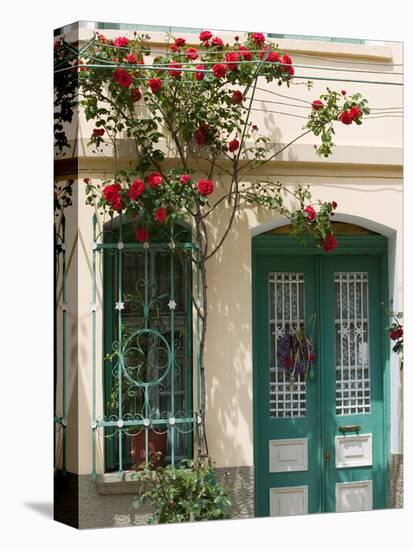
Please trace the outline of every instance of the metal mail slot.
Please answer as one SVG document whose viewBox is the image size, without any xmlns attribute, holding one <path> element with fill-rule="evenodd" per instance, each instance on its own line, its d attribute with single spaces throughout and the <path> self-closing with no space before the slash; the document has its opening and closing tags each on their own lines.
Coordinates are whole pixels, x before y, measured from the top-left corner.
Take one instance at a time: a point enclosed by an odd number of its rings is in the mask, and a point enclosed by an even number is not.
<svg viewBox="0 0 413 550">
<path fill-rule="evenodd" d="M 359 425 L 342 425 L 338 427 L 338 430 L 339 432 L 344 434 L 349 433 L 359 433 L 361 430 L 361 426 Z"/>
</svg>

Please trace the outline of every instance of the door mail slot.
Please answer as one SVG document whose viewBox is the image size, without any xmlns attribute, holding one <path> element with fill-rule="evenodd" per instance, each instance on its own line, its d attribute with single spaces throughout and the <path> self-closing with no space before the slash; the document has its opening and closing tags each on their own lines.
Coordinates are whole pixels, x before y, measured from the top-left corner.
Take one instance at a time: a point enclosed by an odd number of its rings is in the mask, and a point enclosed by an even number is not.
<svg viewBox="0 0 413 550">
<path fill-rule="evenodd" d="M 343 434 L 350 433 L 359 433 L 361 430 L 361 426 L 359 425 L 342 425 L 338 427 L 338 431 Z"/>
</svg>

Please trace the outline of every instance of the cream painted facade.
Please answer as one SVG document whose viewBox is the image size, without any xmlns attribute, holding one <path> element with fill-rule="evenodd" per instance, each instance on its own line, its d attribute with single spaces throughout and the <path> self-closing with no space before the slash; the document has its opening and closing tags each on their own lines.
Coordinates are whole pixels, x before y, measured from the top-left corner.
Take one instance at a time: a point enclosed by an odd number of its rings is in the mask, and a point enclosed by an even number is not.
<svg viewBox="0 0 413 550">
<path fill-rule="evenodd" d="M 333 155 L 328 159 L 320 159 L 314 152 L 315 138 L 308 134 L 283 152 L 279 159 L 249 177 L 249 181 L 269 175 L 290 186 L 310 184 L 313 198 L 337 202 L 339 206 L 335 220 L 357 224 L 388 237 L 389 297 L 393 297 L 395 310 L 403 310 L 403 138 L 402 117 L 378 116 L 366 119 L 361 127 L 337 125 Z M 251 240 L 253 236 L 285 224 L 285 220 L 261 210 L 243 209 L 239 214 L 233 229 L 221 250 L 208 264 L 209 315 L 206 354 L 207 376 L 207 424 L 209 451 L 218 468 L 254 466 L 251 256 Z M 76 282 L 68 291 L 68 332 L 70 336 L 68 370 L 67 471 L 81 475 L 90 475 L 92 470 L 92 329 L 90 305 L 92 300 L 91 255 L 93 209 L 85 204 L 83 178 L 102 179 L 113 176 L 114 167 L 133 166 L 126 140 L 119 143 L 120 158 L 114 160 L 110 144 L 104 157 L 93 155 L 87 143 L 93 127 L 80 113 L 78 124 L 72 130 L 72 152 L 56 164 L 57 179 L 76 178 L 73 206 L 65 213 L 71 220 L 67 242 L 69 251 L 68 279 Z M 400 82 L 400 77 L 392 74 L 403 69 L 393 65 L 403 63 L 402 45 L 398 43 L 351 44 L 279 39 L 279 48 L 292 56 L 297 77 L 322 78 Z M 301 133 L 305 119 L 269 112 L 274 111 L 306 116 L 307 110 L 299 107 L 300 103 L 287 97 L 310 101 L 328 87 L 349 92 L 361 91 L 374 109 L 403 106 L 403 87 L 367 83 L 315 80 L 311 91 L 307 90 L 304 79 L 296 79 L 290 89 L 274 87 L 282 96 L 271 96 L 265 92 L 271 85 L 260 81 L 251 121 L 271 137 L 271 147 L 280 148 Z M 402 454 L 402 389 L 398 359 L 391 355 L 391 454 Z M 97 380 L 97 417 L 103 416 L 102 381 L 102 265 L 97 263 Z M 228 213 L 223 206 L 210 221 L 210 237 L 215 241 Z M 104 473 L 102 439 L 98 437 L 97 452 L 97 473 Z M 162 48 L 165 37 L 163 33 L 149 32 L 156 48 Z M 132 35 L 130 31 L 104 30 L 106 36 Z M 91 37 L 91 29 L 80 28 L 81 40 Z M 179 33 L 190 43 L 195 42 L 197 35 Z M 332 72 L 320 68 L 332 66 L 349 69 Z M 366 74 L 360 70 L 382 71 L 386 74 Z M 285 105 L 263 103 L 265 98 Z M 225 180 L 218 179 L 217 194 Z M 101 230 L 105 219 L 99 216 L 99 226 Z M 57 333 L 61 312 L 58 308 Z M 58 409 L 62 401 L 58 394 Z M 219 33 L 225 42 L 226 34 Z"/>
</svg>

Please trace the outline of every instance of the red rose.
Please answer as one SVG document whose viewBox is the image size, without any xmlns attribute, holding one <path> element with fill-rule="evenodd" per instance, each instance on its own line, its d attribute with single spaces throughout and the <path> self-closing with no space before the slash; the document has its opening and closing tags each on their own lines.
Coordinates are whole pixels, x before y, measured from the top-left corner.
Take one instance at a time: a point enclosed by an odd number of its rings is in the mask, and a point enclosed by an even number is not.
<svg viewBox="0 0 413 550">
<path fill-rule="evenodd" d="M 136 64 L 137 62 L 137 60 L 136 55 L 132 54 L 128 54 L 124 59 L 127 63 Z"/>
<path fill-rule="evenodd" d="M 126 47 L 129 43 L 129 39 L 125 37 L 118 37 L 113 41 L 113 45 L 119 47 Z"/>
<path fill-rule="evenodd" d="M 349 111 L 344 111 L 340 113 L 339 118 L 339 119 L 342 123 L 346 125 L 350 125 L 352 123 L 353 119 Z"/>
<path fill-rule="evenodd" d="M 234 37 L 235 42 L 236 41 L 239 41 L 239 36 L 238 35 Z"/>
<path fill-rule="evenodd" d="M 312 206 L 307 206 L 304 210 L 304 211 L 307 215 L 308 222 L 309 221 L 313 221 L 316 217 L 316 212 Z"/>
<path fill-rule="evenodd" d="M 163 179 L 162 175 L 158 172 L 154 172 L 150 174 L 149 175 L 147 178 L 148 183 L 150 187 L 157 187 L 161 185 L 163 181 Z"/>
<path fill-rule="evenodd" d="M 113 209 L 114 210 L 120 212 L 122 209 L 122 201 L 120 196 L 116 196 L 118 197 L 115 197 L 111 205 Z"/>
<path fill-rule="evenodd" d="M 173 62 L 168 65 L 168 72 L 170 76 L 177 78 L 181 76 L 182 72 L 180 69 L 182 68 L 182 65 L 181 64 L 176 62 Z"/>
<path fill-rule="evenodd" d="M 131 93 L 132 101 L 135 102 L 139 101 L 142 97 L 142 96 L 141 92 L 139 88 L 133 88 L 132 90 L 131 88 Z"/>
<path fill-rule="evenodd" d="M 98 32 L 98 38 L 101 42 L 106 43 L 107 41 L 106 35 L 105 37 L 103 34 L 99 34 Z"/>
<path fill-rule="evenodd" d="M 151 89 L 151 90 L 153 93 L 157 93 L 161 90 L 162 86 L 162 82 L 160 79 L 156 78 L 151 78 L 150 80 L 149 78 L 148 84 Z"/>
<path fill-rule="evenodd" d="M 179 180 L 181 184 L 188 184 L 190 182 L 191 178 L 191 176 L 187 174 L 182 174 L 184 175 L 181 175 Z"/>
<path fill-rule="evenodd" d="M 132 182 L 132 183 L 127 193 L 128 197 L 133 200 L 135 200 L 143 194 L 145 187 L 144 183 L 141 179 L 137 179 Z"/>
<path fill-rule="evenodd" d="M 257 131 L 258 130 L 258 126 L 254 124 L 251 126 L 251 127 L 253 131 Z"/>
<path fill-rule="evenodd" d="M 337 246 L 337 242 L 333 234 L 330 233 L 326 238 L 323 244 L 323 249 L 327 252 L 335 250 Z"/>
<path fill-rule="evenodd" d="M 332 201 L 332 208 L 335 209 L 337 208 L 338 204 L 336 201 Z"/>
<path fill-rule="evenodd" d="M 118 182 L 110 185 L 106 185 L 103 190 L 103 195 L 106 202 L 111 206 L 113 210 L 121 210 L 122 206 L 120 194 L 121 186 Z"/>
<path fill-rule="evenodd" d="M 197 185 L 198 190 L 201 195 L 206 196 L 210 194 L 214 191 L 214 183 L 210 180 L 200 180 Z"/>
<path fill-rule="evenodd" d="M 170 49 L 172 52 L 176 52 L 178 51 L 178 47 L 174 44 L 173 43 L 170 47 Z"/>
<path fill-rule="evenodd" d="M 235 104 L 239 104 L 243 102 L 244 97 L 241 91 L 237 90 L 235 90 L 232 94 L 231 98 L 231 102 Z"/>
<path fill-rule="evenodd" d="M 228 147 L 229 151 L 232 152 L 236 151 L 239 148 L 240 144 L 238 140 L 234 138 L 233 140 L 229 142 Z"/>
<path fill-rule="evenodd" d="M 218 78 L 224 77 L 226 73 L 227 69 L 227 67 L 223 64 L 219 63 L 217 64 L 216 64 L 212 67 L 212 71 L 215 77 Z"/>
<path fill-rule="evenodd" d="M 191 60 L 194 60 L 198 58 L 198 51 L 194 48 L 190 47 L 192 48 L 188 48 L 186 52 L 186 57 Z"/>
<path fill-rule="evenodd" d="M 403 328 L 401 327 L 399 327 L 394 329 L 395 328 L 390 329 L 389 334 L 391 339 L 395 341 L 396 340 L 397 340 L 403 336 Z"/>
<path fill-rule="evenodd" d="M 132 78 L 130 74 L 122 68 L 118 68 L 114 71 L 113 78 L 120 86 L 128 88 L 132 83 Z"/>
<path fill-rule="evenodd" d="M 186 44 L 186 40 L 183 38 L 176 38 L 175 40 L 175 44 L 178 48 L 182 47 Z"/>
<path fill-rule="evenodd" d="M 247 61 L 251 61 L 252 59 L 252 54 L 250 50 L 244 46 L 241 45 L 239 49 L 239 54 Z"/>
<path fill-rule="evenodd" d="M 273 51 L 268 51 L 269 47 L 267 45 L 260 53 L 260 59 L 263 59 L 266 54 L 266 61 L 271 62 L 278 62 L 279 60 L 279 55 L 277 52 Z"/>
<path fill-rule="evenodd" d="M 199 38 L 200 41 L 203 42 L 207 41 L 211 39 L 213 35 L 212 34 L 210 31 L 205 30 L 200 33 Z"/>
<path fill-rule="evenodd" d="M 362 116 L 362 112 L 360 108 L 358 107 L 351 107 L 349 112 L 351 117 L 352 117 L 352 120 L 357 120 Z"/>
<path fill-rule="evenodd" d="M 254 43 L 259 46 L 263 44 L 265 41 L 265 37 L 263 33 L 258 32 L 254 32 L 251 34 L 251 38 Z"/>
<path fill-rule="evenodd" d="M 159 207 L 155 212 L 155 220 L 160 223 L 165 223 L 166 221 L 167 213 L 166 208 L 162 207 Z"/>
<path fill-rule="evenodd" d="M 267 59 L 268 62 L 278 62 L 279 60 L 279 55 L 278 53 L 274 51 L 270 51 L 266 59 Z"/>
<path fill-rule="evenodd" d="M 138 228 L 135 234 L 136 240 L 139 242 L 147 242 L 149 238 L 149 233 L 146 229 L 142 227 L 143 228 Z"/>
<path fill-rule="evenodd" d="M 103 128 L 96 128 L 94 129 L 93 130 L 93 137 L 100 137 L 104 135 L 105 131 Z"/>
<path fill-rule="evenodd" d="M 205 78 L 205 73 L 201 71 L 203 71 L 205 70 L 205 66 L 201 64 L 200 64 L 195 67 L 199 70 L 195 72 L 195 76 L 196 80 L 201 81 Z"/>
<path fill-rule="evenodd" d="M 345 90 L 342 90 L 341 93 L 344 97 L 347 93 Z"/>
<path fill-rule="evenodd" d="M 230 52 L 225 55 L 225 60 L 227 63 L 227 68 L 232 71 L 234 71 L 238 68 L 238 64 L 237 61 L 239 60 L 238 53 L 236 52 Z"/>
<path fill-rule="evenodd" d="M 317 99 L 312 102 L 312 109 L 317 111 L 323 109 L 324 105 L 322 101 Z"/>
<path fill-rule="evenodd" d="M 217 37 L 214 37 L 211 42 L 214 46 L 219 47 L 223 47 L 224 45 L 224 44 L 221 38 Z"/>
<path fill-rule="evenodd" d="M 199 147 L 205 144 L 206 138 L 204 131 L 200 128 L 199 128 L 195 131 L 194 136 L 194 138 Z"/>
<path fill-rule="evenodd" d="M 292 64 L 292 60 L 289 56 L 285 54 L 286 55 L 281 56 L 280 61 L 281 64 L 286 65 L 290 65 Z"/>
<path fill-rule="evenodd" d="M 105 186 L 103 190 L 103 195 L 106 202 L 112 202 L 115 197 L 118 196 L 121 188 L 121 185 L 118 183 L 113 183 L 115 184 L 110 184 Z"/>
<path fill-rule="evenodd" d="M 288 73 L 292 76 L 295 74 L 295 71 L 293 66 L 289 66 L 285 68 Z"/>
</svg>

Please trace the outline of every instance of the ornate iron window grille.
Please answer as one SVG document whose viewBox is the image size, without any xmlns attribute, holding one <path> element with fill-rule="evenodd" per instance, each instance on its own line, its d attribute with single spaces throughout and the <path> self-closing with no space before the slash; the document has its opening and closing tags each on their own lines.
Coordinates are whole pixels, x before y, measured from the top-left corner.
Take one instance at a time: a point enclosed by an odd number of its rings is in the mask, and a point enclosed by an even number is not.
<svg viewBox="0 0 413 550">
<path fill-rule="evenodd" d="M 191 240 L 191 232 L 179 226 L 166 231 L 158 239 L 143 243 L 136 242 L 134 235 L 136 228 L 129 230 L 127 225 L 123 226 L 123 216 L 119 215 L 108 228 L 97 235 L 97 216 L 93 216 L 92 268 L 92 297 L 91 308 L 92 332 L 92 477 L 96 477 L 97 436 L 103 437 L 107 470 L 117 470 L 122 478 L 126 470 L 152 463 L 156 465 L 167 463 L 174 465 L 182 458 L 192 454 L 192 435 L 201 415 L 192 405 L 192 303 L 193 295 L 192 278 L 193 264 L 196 271 L 195 299 L 199 299 L 200 291 L 197 247 Z M 98 256 L 104 259 L 104 287 L 113 285 L 104 299 L 104 309 L 112 308 L 112 315 L 107 315 L 110 320 L 104 319 L 106 344 L 105 369 L 104 415 L 98 418 L 96 406 L 97 386 L 96 347 L 97 343 L 96 302 L 97 295 L 96 268 Z M 199 402 L 199 320 L 196 318 L 196 367 L 197 407 Z M 156 280 L 160 264 L 168 267 L 162 271 L 164 280 Z M 135 270 L 136 280 L 133 289 L 128 273 Z M 112 338 L 112 349 L 108 349 L 107 340 Z M 165 272 L 169 280 L 166 286 Z M 107 276 L 111 271 L 112 281 Z M 140 448 L 143 455 L 138 456 Z"/>
</svg>

